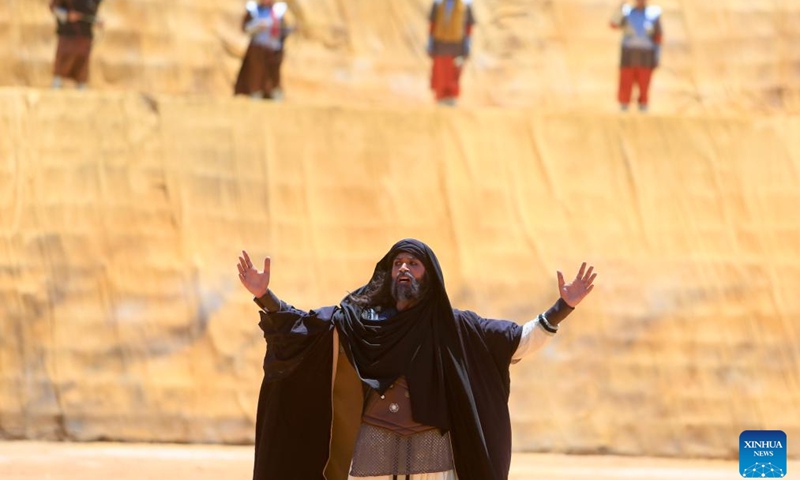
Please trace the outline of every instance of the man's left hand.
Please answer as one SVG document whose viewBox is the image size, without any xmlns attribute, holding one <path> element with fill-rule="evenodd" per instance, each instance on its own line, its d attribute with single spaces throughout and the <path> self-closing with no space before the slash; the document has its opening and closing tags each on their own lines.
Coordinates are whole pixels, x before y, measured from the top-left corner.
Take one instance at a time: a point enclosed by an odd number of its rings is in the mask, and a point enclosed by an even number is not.
<svg viewBox="0 0 800 480">
<path fill-rule="evenodd" d="M 587 263 L 583 262 L 578 273 L 572 283 L 566 284 L 563 275 L 561 271 L 557 271 L 559 289 L 560 297 L 571 307 L 576 307 L 592 290 L 594 286 L 593 282 L 597 275 L 596 273 L 593 273 L 593 266 L 589 266 L 588 270 L 586 269 Z"/>
</svg>

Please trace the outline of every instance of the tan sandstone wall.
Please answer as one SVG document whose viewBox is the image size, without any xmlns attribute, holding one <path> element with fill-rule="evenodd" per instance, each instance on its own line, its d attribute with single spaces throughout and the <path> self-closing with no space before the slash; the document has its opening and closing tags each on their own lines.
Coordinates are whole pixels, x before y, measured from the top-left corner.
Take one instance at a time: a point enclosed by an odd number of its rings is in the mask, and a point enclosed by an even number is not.
<svg viewBox="0 0 800 480">
<path fill-rule="evenodd" d="M 800 436 L 800 166 L 800 119 L 791 115 L 766 118 L 542 114 L 524 110 L 276 106 L 246 100 L 146 97 L 135 93 L 0 89 L 0 438 L 106 439 L 193 442 L 250 442 L 264 345 L 258 331 L 256 307 L 237 281 L 235 263 L 239 249 L 273 257 L 273 288 L 283 297 L 306 309 L 333 303 L 366 280 L 374 264 L 394 240 L 411 235 L 426 240 L 440 256 L 453 304 L 492 317 L 526 321 L 556 300 L 556 268 L 571 276 L 582 260 L 592 261 L 600 273 L 597 287 L 544 352 L 513 368 L 512 407 L 515 450 L 736 457 L 739 432 L 752 428 L 783 429 L 792 439 Z M 799 442 L 788 442 L 791 455 L 800 456 Z"/>
<path fill-rule="evenodd" d="M 777 112 L 800 113 L 800 2 L 791 0 L 651 0 L 664 8 L 665 43 L 662 68 L 656 73 L 651 104 L 653 111 L 666 113 Z M 519 107 L 552 110 L 610 112 L 615 109 L 619 34 L 608 27 L 608 20 L 619 0 L 474 0 L 479 23 L 475 30 L 473 59 L 467 64 L 464 81 L 464 105 Z M 430 62 L 425 53 L 429 0 L 288 0 L 300 31 L 289 39 L 284 74 L 289 102 L 331 102 L 366 105 L 425 105 L 433 100 L 427 88 Z M 106 0 L 101 11 L 108 24 L 97 40 L 92 65 L 92 86 L 106 90 L 130 89 L 155 94 L 230 95 L 247 40 L 239 28 L 246 0 Z M 0 85 L 48 86 L 55 47 L 54 22 L 46 7 L 48 0 L 4 0 L 0 6 Z"/>
</svg>

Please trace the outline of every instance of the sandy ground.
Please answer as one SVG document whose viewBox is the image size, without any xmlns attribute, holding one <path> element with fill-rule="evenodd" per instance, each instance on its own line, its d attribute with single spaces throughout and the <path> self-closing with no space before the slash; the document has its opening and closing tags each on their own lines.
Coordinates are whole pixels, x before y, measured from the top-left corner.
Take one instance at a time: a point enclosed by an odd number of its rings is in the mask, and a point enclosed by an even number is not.
<svg viewBox="0 0 800 480">
<path fill-rule="evenodd" d="M 0 479 L 5 480 L 69 480 L 110 479 L 121 480 L 170 479 L 214 480 L 225 479 L 250 479 L 253 447 L 192 445 L 93 443 L 86 444 L 29 442 L 0 442 Z M 631 479 L 652 480 L 733 480 L 739 478 L 737 461 L 686 460 L 600 456 L 573 456 L 530 454 L 516 454 L 512 463 L 511 480 L 627 480 Z M 800 461 L 789 462 L 787 478 L 800 478 Z"/>
</svg>

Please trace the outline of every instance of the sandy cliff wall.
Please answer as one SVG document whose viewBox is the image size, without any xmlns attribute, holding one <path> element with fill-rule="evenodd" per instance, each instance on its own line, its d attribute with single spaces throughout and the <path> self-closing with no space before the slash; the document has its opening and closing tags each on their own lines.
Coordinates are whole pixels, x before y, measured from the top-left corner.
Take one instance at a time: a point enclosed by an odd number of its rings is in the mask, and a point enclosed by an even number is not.
<svg viewBox="0 0 800 480">
<path fill-rule="evenodd" d="M 747 112 L 800 112 L 800 2 L 789 0 L 661 0 L 665 35 L 662 67 L 654 76 L 652 110 L 668 113 Z M 619 35 L 608 27 L 608 20 L 618 0 L 475 0 L 477 20 L 472 61 L 467 64 L 464 81 L 464 104 L 533 108 L 539 110 L 614 111 Z M 293 102 L 340 102 L 365 105 L 428 104 L 433 100 L 427 88 L 430 61 L 425 54 L 429 0 L 288 0 L 300 31 L 289 40 L 284 71 L 288 99 Z M 239 28 L 245 0 L 106 0 L 101 9 L 107 25 L 96 41 L 92 86 L 102 89 L 130 89 L 156 94 L 229 95 L 247 42 Z M 54 22 L 46 7 L 48 0 L 8 0 L 0 3 L 0 85 L 48 86 L 55 47 Z"/>
<path fill-rule="evenodd" d="M 235 442 L 250 442 L 264 345 L 258 331 L 256 308 L 235 277 L 238 250 L 273 256 L 274 291 L 304 309 L 334 303 L 364 280 L 391 242 L 410 235 L 426 240 L 440 256 L 453 304 L 492 317 L 526 321 L 556 299 L 556 268 L 571 275 L 583 259 L 593 262 L 600 273 L 596 289 L 545 351 L 513 368 L 512 409 L 516 449 L 735 457 L 739 433 L 746 428 L 783 428 L 792 439 L 800 435 L 800 194 L 800 119 L 789 116 L 759 119 L 730 116 L 688 118 L 536 113 L 526 111 L 411 109 L 269 105 L 242 99 L 184 99 L 111 92 L 60 92 L 5 88 L 0 91 L 0 437 Z M 793 456 L 800 454 L 797 441 L 788 443 Z"/>
</svg>

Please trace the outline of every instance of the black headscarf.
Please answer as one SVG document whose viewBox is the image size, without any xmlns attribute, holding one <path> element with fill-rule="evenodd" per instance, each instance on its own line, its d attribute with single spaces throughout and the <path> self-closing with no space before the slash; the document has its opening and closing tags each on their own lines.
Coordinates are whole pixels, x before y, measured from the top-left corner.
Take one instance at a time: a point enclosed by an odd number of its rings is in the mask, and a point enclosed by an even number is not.
<svg viewBox="0 0 800 480">
<path fill-rule="evenodd" d="M 455 316 L 445 289 L 441 267 L 433 251 L 423 242 L 412 239 L 405 239 L 396 243 L 376 265 L 372 279 L 382 276 L 390 282 L 393 260 L 400 252 L 411 253 L 424 264 L 428 283 L 426 294 L 416 305 L 387 320 L 368 320 L 361 317 L 363 309 L 346 297 L 334 317 L 334 323 L 339 331 L 345 351 L 363 382 L 379 392 L 384 392 L 398 376 L 405 375 L 410 389 L 413 417 L 418 422 L 451 432 L 456 458 L 456 467 L 459 478 L 463 480 L 478 479 L 483 480 L 501 478 L 503 467 L 494 468 L 483 431 L 471 384 L 476 379 L 471 379 Z M 366 286 L 354 292 L 356 295 L 365 291 Z"/>
</svg>

